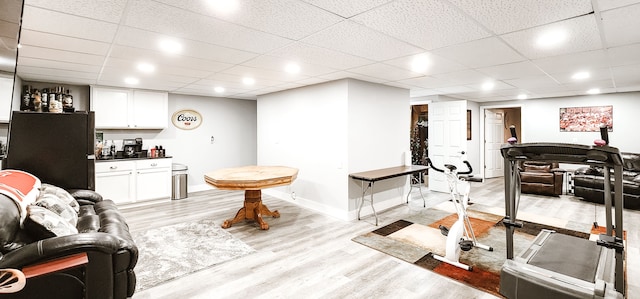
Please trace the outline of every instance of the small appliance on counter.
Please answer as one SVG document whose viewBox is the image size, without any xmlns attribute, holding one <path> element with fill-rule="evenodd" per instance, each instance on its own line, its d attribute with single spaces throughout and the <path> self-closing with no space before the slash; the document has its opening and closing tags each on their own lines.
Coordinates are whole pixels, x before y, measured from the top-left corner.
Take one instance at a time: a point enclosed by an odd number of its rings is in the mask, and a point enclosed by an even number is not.
<svg viewBox="0 0 640 299">
<path fill-rule="evenodd" d="M 123 157 L 126 158 L 132 158 L 137 157 L 136 150 L 137 146 L 136 141 L 135 139 L 123 139 Z"/>
</svg>

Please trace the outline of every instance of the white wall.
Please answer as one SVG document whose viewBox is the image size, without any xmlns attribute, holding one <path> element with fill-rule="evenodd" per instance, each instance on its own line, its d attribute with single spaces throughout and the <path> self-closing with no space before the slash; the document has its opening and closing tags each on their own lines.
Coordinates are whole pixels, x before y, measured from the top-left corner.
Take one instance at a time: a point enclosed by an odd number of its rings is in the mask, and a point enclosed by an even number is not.
<svg viewBox="0 0 640 299">
<path fill-rule="evenodd" d="M 410 110 L 408 90 L 349 79 L 335 81 L 259 96 L 257 108 L 258 112 L 258 165 L 282 165 L 299 168 L 298 179 L 290 186 L 269 189 L 263 191 L 295 202 L 300 205 L 343 219 L 352 219 L 354 206 L 352 194 L 360 195 L 360 186 L 348 178 L 349 173 L 403 164 L 403 152 L 409 149 Z M 399 203 L 405 180 L 400 179 L 400 183 L 391 181 L 389 186 L 380 183 L 381 188 L 376 190 L 376 204 L 392 197 L 395 204 Z M 292 191 L 297 195 L 294 201 L 291 196 Z"/>
<path fill-rule="evenodd" d="M 221 168 L 251 165 L 256 165 L 256 101 L 172 94 L 169 94 L 168 103 L 168 127 L 163 130 L 103 130 L 105 138 L 109 140 L 113 139 L 120 143 L 122 139 L 142 137 L 145 149 L 160 144 L 166 149 L 167 155 L 173 156 L 173 162 L 188 165 L 188 180 L 189 192 L 204 190 L 211 188 L 204 181 L 204 174 Z M 192 109 L 199 112 L 202 116 L 202 125 L 194 130 L 182 130 L 175 127 L 171 124 L 170 118 L 173 113 L 183 109 Z M 211 144 L 211 136 L 215 138 Z"/>
<path fill-rule="evenodd" d="M 638 120 L 640 113 L 640 92 L 632 92 L 628 93 L 622 93 L 565 97 L 506 102 L 481 103 L 481 106 L 500 105 L 504 107 L 509 104 L 522 105 L 522 133 L 521 142 L 547 142 L 570 143 L 593 145 L 593 141 L 600 138 L 599 132 L 560 132 L 559 125 L 559 109 L 567 107 L 580 107 L 613 105 L 613 131 L 609 133 L 610 145 L 618 148 L 624 152 L 640 152 L 640 142 L 636 139 L 637 134 Z"/>
<path fill-rule="evenodd" d="M 348 173 L 352 173 L 404 165 L 404 154 L 410 150 L 411 116 L 411 109 L 409 101 L 409 90 L 350 79 L 349 83 L 348 116 Z M 376 182 L 374 186 L 374 200 L 379 210 L 405 202 L 406 192 L 405 188 L 408 176 Z M 349 191 L 348 195 L 349 211 L 356 211 L 357 203 L 362 194 L 361 182 L 350 179 L 345 175 L 344 179 L 349 182 Z M 365 215 L 372 212 L 366 204 L 362 211 Z M 350 218 L 355 218 L 354 213 L 351 213 Z"/>
</svg>

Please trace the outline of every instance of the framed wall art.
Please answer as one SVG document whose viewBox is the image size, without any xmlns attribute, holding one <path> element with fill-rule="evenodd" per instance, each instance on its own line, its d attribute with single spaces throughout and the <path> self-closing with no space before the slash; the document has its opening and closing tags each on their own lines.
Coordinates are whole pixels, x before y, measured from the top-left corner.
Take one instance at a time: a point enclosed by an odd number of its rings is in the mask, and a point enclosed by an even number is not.
<svg viewBox="0 0 640 299">
<path fill-rule="evenodd" d="M 560 132 L 598 132 L 601 125 L 606 124 L 609 132 L 613 131 L 613 106 L 608 106 L 573 107 L 560 108 L 559 119 Z"/>
</svg>

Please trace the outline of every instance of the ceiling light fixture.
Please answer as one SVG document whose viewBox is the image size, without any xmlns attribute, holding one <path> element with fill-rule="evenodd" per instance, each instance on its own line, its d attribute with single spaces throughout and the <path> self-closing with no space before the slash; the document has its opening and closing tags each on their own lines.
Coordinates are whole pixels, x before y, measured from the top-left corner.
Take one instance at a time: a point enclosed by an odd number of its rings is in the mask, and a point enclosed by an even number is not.
<svg viewBox="0 0 640 299">
<path fill-rule="evenodd" d="M 137 65 L 137 69 L 142 72 L 146 73 L 150 73 L 154 71 L 155 71 L 155 66 L 149 63 L 142 62 Z"/>
<path fill-rule="evenodd" d="M 600 92 L 601 92 L 599 88 L 593 88 L 588 90 L 587 89 L 587 94 L 600 94 Z"/>
<path fill-rule="evenodd" d="M 586 79 L 590 77 L 590 73 L 585 71 L 580 71 L 582 72 L 578 72 L 574 74 L 573 74 L 571 78 L 575 80 L 581 80 Z"/>
<path fill-rule="evenodd" d="M 428 68 L 430 64 L 430 60 L 426 54 L 422 54 L 414 57 L 411 62 L 411 66 L 410 67 L 412 71 L 417 73 L 421 73 L 425 72 Z"/>
<path fill-rule="evenodd" d="M 288 63 L 285 67 L 285 71 L 288 73 L 292 74 L 296 74 L 300 72 L 300 68 L 301 69 L 299 65 L 295 63 Z"/>
<path fill-rule="evenodd" d="M 218 86 L 219 87 L 215 87 L 214 90 L 217 93 L 223 93 L 225 90 L 225 88 Z"/>
<path fill-rule="evenodd" d="M 524 100 L 528 98 L 528 97 L 527 95 L 523 93 L 524 94 L 520 94 L 516 97 L 520 100 Z"/>
<path fill-rule="evenodd" d="M 134 85 L 139 83 L 139 79 L 132 77 L 128 77 L 124 79 L 124 81 L 125 83 Z"/>
<path fill-rule="evenodd" d="M 495 87 L 495 83 L 493 82 L 486 82 L 482 84 L 482 89 L 486 91 L 491 90 Z"/>
<path fill-rule="evenodd" d="M 567 36 L 566 32 L 562 30 L 553 30 L 555 31 L 550 31 L 543 34 L 538 37 L 537 41 L 537 45 L 542 48 L 550 48 L 559 44 L 565 41 Z"/>
<path fill-rule="evenodd" d="M 253 85 L 255 83 L 255 79 L 248 77 L 246 77 L 242 79 L 242 82 L 246 85 Z"/>
<path fill-rule="evenodd" d="M 181 52 L 182 50 L 182 45 L 176 41 L 174 40 L 170 40 L 166 39 L 168 40 L 163 40 L 159 42 L 159 45 L 160 49 L 166 53 L 171 54 L 176 54 Z"/>
<path fill-rule="evenodd" d="M 239 6 L 239 4 L 238 0 L 207 0 L 208 4 L 216 11 L 222 13 L 231 13 L 237 10 Z"/>
</svg>

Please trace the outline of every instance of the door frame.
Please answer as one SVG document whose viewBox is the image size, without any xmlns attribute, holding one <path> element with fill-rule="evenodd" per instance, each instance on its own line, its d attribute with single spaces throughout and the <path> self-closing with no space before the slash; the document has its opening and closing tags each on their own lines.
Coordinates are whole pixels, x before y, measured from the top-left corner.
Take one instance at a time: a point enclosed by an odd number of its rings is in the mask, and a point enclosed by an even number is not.
<svg viewBox="0 0 640 299">
<path fill-rule="evenodd" d="M 520 108 L 521 120 L 523 119 L 523 115 L 522 110 L 524 106 L 523 104 L 501 104 L 497 105 L 492 105 L 480 106 L 479 109 L 480 109 L 479 114 L 482 118 L 482 121 L 480 121 L 480 153 L 482 153 L 480 156 L 480 176 L 485 180 L 485 167 L 486 167 L 484 154 L 486 149 L 485 144 L 485 130 L 486 126 L 485 121 L 485 110 L 500 109 L 516 108 Z M 524 130 L 520 127 L 520 135 L 523 135 Z M 523 139 L 523 136 L 518 136 L 519 141 Z M 525 123 L 522 120 L 521 123 Z"/>
</svg>

